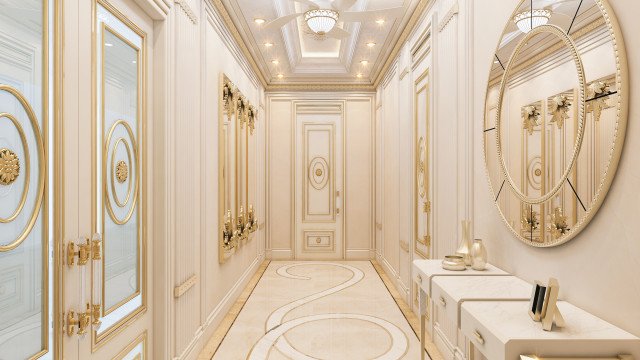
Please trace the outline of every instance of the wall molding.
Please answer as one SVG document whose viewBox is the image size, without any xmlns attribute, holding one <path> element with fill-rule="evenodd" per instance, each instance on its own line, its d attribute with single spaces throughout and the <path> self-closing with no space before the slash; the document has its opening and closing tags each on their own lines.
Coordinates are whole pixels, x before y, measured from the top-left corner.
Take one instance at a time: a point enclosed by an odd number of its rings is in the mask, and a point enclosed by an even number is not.
<svg viewBox="0 0 640 360">
<path fill-rule="evenodd" d="M 258 269 L 264 259 L 262 256 L 257 256 L 251 264 L 225 296 L 211 312 L 207 317 L 206 321 L 198 328 L 185 350 L 179 355 L 173 358 L 175 360 L 192 359 L 196 357 L 227 313 L 231 308 Z"/>
<path fill-rule="evenodd" d="M 187 0 L 174 0 L 174 3 L 180 7 L 195 26 L 196 25 L 198 24 L 198 18 L 197 16 L 188 3 Z"/>
<path fill-rule="evenodd" d="M 438 27 L 438 32 L 442 32 L 444 29 L 449 23 L 453 18 L 453 17 L 459 13 L 459 5 L 457 1 L 449 10 L 445 15 L 442 20 L 439 24 Z"/>
<path fill-rule="evenodd" d="M 369 260 L 373 259 L 372 254 L 373 249 L 347 249 L 346 252 L 345 250 L 346 254 L 345 260 Z"/>
</svg>

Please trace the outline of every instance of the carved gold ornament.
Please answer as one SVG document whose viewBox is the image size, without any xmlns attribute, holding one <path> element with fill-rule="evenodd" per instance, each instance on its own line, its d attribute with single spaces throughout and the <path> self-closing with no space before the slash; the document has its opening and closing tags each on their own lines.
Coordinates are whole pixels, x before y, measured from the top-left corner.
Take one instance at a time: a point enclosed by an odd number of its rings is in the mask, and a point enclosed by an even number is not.
<svg viewBox="0 0 640 360">
<path fill-rule="evenodd" d="M 550 232 L 554 239 L 558 239 L 568 232 L 570 230 L 567 223 L 567 217 L 563 215 L 563 211 L 561 207 L 556 207 L 553 214 L 551 216 L 551 223 L 548 227 L 549 232 Z"/>
<path fill-rule="evenodd" d="M 127 180 L 129 171 L 128 170 L 128 166 L 125 161 L 121 160 L 119 162 L 118 160 L 115 170 L 116 174 L 116 178 L 119 183 L 123 183 Z"/>
<path fill-rule="evenodd" d="M 522 109 L 523 123 L 523 129 L 528 131 L 529 135 L 532 135 L 535 128 L 540 125 L 539 121 L 540 113 L 536 106 L 530 105 L 526 106 Z"/>
<path fill-rule="evenodd" d="M 2 148 L 0 151 L 0 185 L 9 185 L 13 183 L 19 177 L 20 169 L 19 160 L 16 154 L 12 151 L 6 148 Z"/>
<path fill-rule="evenodd" d="M 421 198 L 425 198 L 426 194 L 425 188 L 426 168 L 426 152 L 425 141 L 422 136 L 418 141 L 417 152 L 417 156 L 416 173 L 418 185 L 418 193 Z"/>
<path fill-rule="evenodd" d="M 587 90 L 588 94 L 587 99 L 595 99 L 593 100 L 587 101 L 587 113 L 592 113 L 595 121 L 599 121 L 601 116 L 602 110 L 612 107 L 606 102 L 610 97 L 606 95 L 611 92 L 609 85 L 603 81 L 595 81 L 589 85 Z"/>
<path fill-rule="evenodd" d="M 529 206 L 524 206 L 521 221 L 522 228 L 527 232 L 531 232 L 538 229 L 539 226 L 538 213 Z"/>
<path fill-rule="evenodd" d="M 571 103 L 568 99 L 566 95 L 556 95 L 551 102 L 551 109 L 552 119 L 549 121 L 552 123 L 556 123 L 558 129 L 562 129 L 565 120 L 569 118 L 568 111 L 571 105 Z"/>
</svg>

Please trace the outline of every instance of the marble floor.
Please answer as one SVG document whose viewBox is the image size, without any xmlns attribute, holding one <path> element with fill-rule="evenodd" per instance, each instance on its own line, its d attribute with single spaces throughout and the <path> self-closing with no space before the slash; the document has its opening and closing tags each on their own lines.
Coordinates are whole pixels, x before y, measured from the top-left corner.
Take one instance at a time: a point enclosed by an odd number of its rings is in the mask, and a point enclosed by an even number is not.
<svg viewBox="0 0 640 360">
<path fill-rule="evenodd" d="M 367 261 L 329 262 L 308 262 L 272 261 L 268 267 L 212 358 L 217 360 L 266 359 L 301 359 L 305 360 L 324 359 L 338 360 L 374 359 L 383 360 L 420 359 L 419 340 L 393 299 L 371 263 Z"/>
</svg>

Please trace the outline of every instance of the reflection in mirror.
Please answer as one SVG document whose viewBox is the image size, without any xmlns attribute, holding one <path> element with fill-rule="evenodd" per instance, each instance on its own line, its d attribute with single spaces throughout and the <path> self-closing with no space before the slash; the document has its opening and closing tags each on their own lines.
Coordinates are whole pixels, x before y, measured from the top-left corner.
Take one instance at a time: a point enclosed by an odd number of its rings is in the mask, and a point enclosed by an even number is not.
<svg viewBox="0 0 640 360">
<path fill-rule="evenodd" d="M 48 286 L 50 275 L 49 241 L 47 211 L 44 182 L 46 160 L 44 154 L 47 141 L 48 114 L 46 110 L 49 93 L 47 86 L 51 73 L 45 59 L 50 47 L 45 41 L 50 30 L 47 18 L 51 4 L 41 0 L 25 0 L 18 2 L 3 2 L 0 14 L 0 45 L 2 52 L 0 59 L 0 357 L 8 359 L 39 357 L 50 351 L 50 319 L 48 310 L 51 306 Z"/>
<path fill-rule="evenodd" d="M 621 41 L 613 41 L 621 35 L 605 19 L 605 14 L 616 23 L 607 3 L 599 0 L 525 0 L 520 3 L 507 24 L 492 61 L 487 91 L 483 137 L 487 173 L 496 203 L 506 223 L 520 240 L 535 246 L 553 246 L 568 241 L 580 231 L 597 211 L 611 182 L 623 143 L 626 124 L 626 104 L 620 92 L 626 89 L 626 67 L 620 62 L 625 60 Z"/>
</svg>

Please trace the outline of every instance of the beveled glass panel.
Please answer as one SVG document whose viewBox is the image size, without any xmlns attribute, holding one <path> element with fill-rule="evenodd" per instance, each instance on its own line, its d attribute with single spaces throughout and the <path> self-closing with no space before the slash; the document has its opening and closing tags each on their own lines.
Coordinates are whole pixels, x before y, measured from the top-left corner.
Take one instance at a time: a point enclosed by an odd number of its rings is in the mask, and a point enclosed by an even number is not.
<svg viewBox="0 0 640 360">
<path fill-rule="evenodd" d="M 51 358 L 50 348 L 49 285 L 49 240 L 48 195 L 45 191 L 48 144 L 47 134 L 49 122 L 47 105 L 49 73 L 47 60 L 48 46 L 48 2 L 40 0 L 3 1 L 0 13 L 0 278 L 0 359 L 18 359 L 44 356 Z"/>
<path fill-rule="evenodd" d="M 100 304 L 102 308 L 101 328 L 95 329 L 94 344 L 100 341 L 129 318 L 143 309 L 145 305 L 143 292 L 144 272 L 143 206 L 143 140 L 142 136 L 145 58 L 144 53 L 144 33 L 116 9 L 105 3 L 98 1 L 96 8 L 96 88 L 97 104 L 95 144 L 96 179 L 95 190 L 97 231 L 101 233 L 103 242 L 102 276 L 93 276 L 103 280 L 94 285 L 92 304 Z"/>
</svg>

